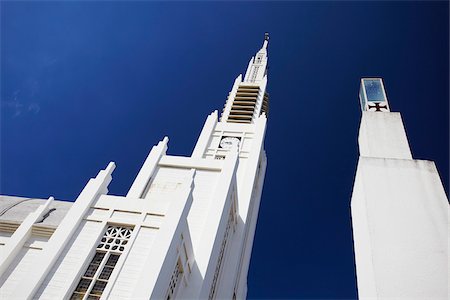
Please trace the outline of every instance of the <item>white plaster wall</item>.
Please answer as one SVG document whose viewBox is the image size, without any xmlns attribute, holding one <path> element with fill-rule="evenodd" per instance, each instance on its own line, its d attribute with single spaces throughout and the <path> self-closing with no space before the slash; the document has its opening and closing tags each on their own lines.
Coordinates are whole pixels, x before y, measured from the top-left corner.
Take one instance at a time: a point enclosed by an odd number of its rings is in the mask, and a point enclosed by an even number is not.
<svg viewBox="0 0 450 300">
<path fill-rule="evenodd" d="M 241 255 L 241 262 L 240 269 L 238 273 L 238 288 L 236 292 L 237 299 L 245 299 L 247 292 L 247 278 L 251 256 L 254 238 L 258 216 L 264 181 L 267 164 L 267 159 L 264 149 L 261 153 L 260 161 L 255 176 L 255 183 L 253 187 L 252 198 L 250 208 L 248 213 L 248 217 L 243 249 Z"/>
<path fill-rule="evenodd" d="M 201 243 L 201 235 L 204 229 L 205 222 L 212 203 L 214 201 L 213 197 L 213 193 L 216 188 L 219 175 L 219 172 L 204 170 L 198 170 L 195 175 L 194 179 L 193 202 L 187 218 L 192 241 L 195 246 Z"/>
<path fill-rule="evenodd" d="M 149 250 L 153 245 L 158 230 L 156 229 L 141 227 L 127 257 L 116 281 L 112 289 L 110 296 L 111 299 L 130 299 L 137 282 L 138 282 L 139 276 L 143 271 L 143 262 L 145 262 L 148 256 Z"/>
<path fill-rule="evenodd" d="M 400 113 L 394 112 L 375 112 L 363 111 L 362 116 L 359 133 L 359 146 L 360 156 L 370 157 L 391 158 L 412 159 L 411 153 L 405 131 Z"/>
<path fill-rule="evenodd" d="M 160 299 L 165 298 L 169 285 L 169 281 L 173 271 L 181 241 L 181 235 L 186 237 L 185 242 L 190 240 L 187 230 L 187 216 L 193 200 L 192 196 L 193 178 L 196 170 L 189 170 L 189 176 L 186 176 L 182 189 L 170 195 L 171 202 L 163 223 L 158 232 L 152 247 L 147 249 L 147 258 L 142 262 L 143 267 L 140 273 L 138 281 L 131 297 L 135 299 Z M 189 244 L 187 248 L 192 248 Z M 152 201 L 152 197 L 148 200 Z"/>
<path fill-rule="evenodd" d="M 0 235 L 1 241 L 2 243 L 6 243 L 10 237 L 11 237 L 13 233 L 11 232 L 6 232 L 0 231 Z"/>
<path fill-rule="evenodd" d="M 247 275 L 250 259 L 252 249 L 253 241 L 259 208 L 265 172 L 266 161 L 265 154 L 261 153 L 261 170 L 257 173 L 255 186 L 253 188 L 252 198 L 250 202 L 250 215 L 245 224 L 241 215 L 237 215 L 237 223 L 233 235 L 230 239 L 228 247 L 224 261 L 217 292 L 217 299 L 232 299 L 236 287 L 236 295 L 237 299 L 246 299 L 246 291 Z"/>
<path fill-rule="evenodd" d="M 365 299 L 448 299 L 449 278 L 448 273 L 448 224 L 449 210 L 448 201 L 434 163 L 430 161 L 360 157 L 351 204 L 359 298 Z"/>
<path fill-rule="evenodd" d="M 196 147 L 195 153 L 200 156 L 200 145 L 202 145 L 203 153 L 203 157 L 210 159 L 215 153 L 220 154 L 228 152 L 218 148 L 218 142 L 221 136 L 237 136 L 241 137 L 241 145 L 239 155 L 239 162 L 236 174 L 238 191 L 238 220 L 235 232 L 229 241 L 230 245 L 225 257 L 220 279 L 217 296 L 221 299 L 231 298 L 236 287 L 238 299 L 245 298 L 246 290 L 246 281 L 252 246 L 253 242 L 253 238 L 258 212 L 264 174 L 257 174 L 258 167 L 262 151 L 266 124 L 266 116 L 261 116 L 252 124 L 243 124 L 220 122 L 216 123 L 212 130 L 210 124 L 205 123 L 204 131 L 208 129 L 212 134 L 208 137 L 202 133 Z M 259 186 L 258 183 L 258 178 L 263 178 Z M 265 173 L 265 155 L 263 161 Z M 214 257 L 211 257 L 211 261 L 214 262 Z M 210 125 L 207 129 L 205 125 Z M 222 223 L 219 228 L 224 225 Z"/>
<path fill-rule="evenodd" d="M 180 189 L 183 183 L 189 175 L 190 170 L 184 168 L 166 167 L 162 167 L 158 166 L 152 178 L 149 189 L 145 197 L 148 200 L 152 193 L 158 193 L 162 195 L 166 195 L 171 193 L 178 189 Z"/>
<path fill-rule="evenodd" d="M 188 235 L 186 216 L 186 214 L 180 221 L 171 239 L 171 243 L 164 254 L 164 259 L 158 273 L 158 278 L 153 289 L 150 294 L 150 299 L 166 299 L 169 288 L 169 283 L 176 266 L 178 259 L 180 259 L 183 271 L 182 277 L 178 282 L 175 294 L 176 298 L 184 287 L 185 279 L 189 277 L 189 271 L 187 266 L 184 262 L 184 255 L 182 252 L 182 244 L 181 235 Z M 149 261 L 152 261 L 152 257 L 149 257 Z"/>
<path fill-rule="evenodd" d="M 202 160 L 213 165 L 218 163 L 222 165 L 222 171 L 213 173 L 208 170 L 198 170 L 194 182 L 195 186 L 193 192 L 193 203 L 188 216 L 188 227 L 191 234 L 193 250 L 195 257 L 195 262 L 192 268 L 192 272 L 188 278 L 188 284 L 180 293 L 181 298 L 191 299 L 206 298 L 208 297 L 217 261 L 219 250 L 228 218 L 229 209 L 231 205 L 231 194 L 235 186 L 235 175 L 237 164 L 237 153 L 233 152 L 224 160 Z"/>
<path fill-rule="evenodd" d="M 219 188 L 224 192 L 222 194 L 226 201 L 217 201 L 214 205 L 215 207 L 209 212 L 209 221 L 203 232 L 203 237 L 212 237 L 212 241 L 204 242 L 200 245 L 200 251 L 196 251 L 201 255 L 197 255 L 201 271 L 204 276 L 202 287 L 199 298 L 203 299 L 208 298 L 213 284 L 213 277 L 217 269 L 220 252 L 220 248 L 224 239 L 224 235 L 229 218 L 235 191 L 235 176 L 228 186 Z M 227 263 L 227 257 L 229 252 L 225 250 L 224 257 L 219 270 L 219 274 L 223 272 L 224 264 Z M 233 236 L 231 231 L 226 242 L 227 243 L 226 248 L 228 248 Z M 221 278 L 219 275 L 216 291 L 219 290 Z M 211 216 L 214 216 L 214 222 L 211 222 Z M 209 255 L 203 255 L 207 253 Z M 216 198 L 215 200 L 220 200 Z"/>
<path fill-rule="evenodd" d="M 219 141 L 221 136 L 236 136 L 241 137 L 239 156 L 239 164 L 236 174 L 238 190 L 238 221 L 233 236 L 229 238 L 229 248 L 224 259 L 223 269 L 221 273 L 217 293 L 218 299 L 227 299 L 232 298 L 234 290 L 236 289 L 238 299 L 245 298 L 248 267 L 253 243 L 253 239 L 262 187 L 264 175 L 257 172 L 260 158 L 263 160 L 263 174 L 265 171 L 265 156 L 261 158 L 266 123 L 265 115 L 257 118 L 254 124 L 242 124 L 219 122 L 212 126 L 207 121 L 197 144 L 195 152 L 197 156 L 200 156 L 200 144 L 203 151 L 202 156 L 209 160 L 216 154 L 221 154 L 226 151 L 219 149 Z M 211 133 L 209 137 L 202 133 L 207 130 Z M 261 183 L 258 182 L 261 177 Z"/>
<path fill-rule="evenodd" d="M 0 299 L 18 299 L 14 292 L 17 285 L 22 279 L 27 272 L 30 267 L 34 263 L 36 258 L 41 250 L 26 247 L 22 247 L 22 248 L 15 257 L 14 259 L 5 272 L 0 278 Z"/>
<path fill-rule="evenodd" d="M 33 298 L 48 299 L 62 299 L 65 295 L 70 293 L 79 280 L 79 276 L 84 272 L 93 255 L 93 250 L 97 246 L 96 242 L 103 232 L 104 224 L 99 222 L 82 221 L 82 222 L 62 252 L 62 254 L 57 260 L 44 280 L 38 291 Z"/>
</svg>

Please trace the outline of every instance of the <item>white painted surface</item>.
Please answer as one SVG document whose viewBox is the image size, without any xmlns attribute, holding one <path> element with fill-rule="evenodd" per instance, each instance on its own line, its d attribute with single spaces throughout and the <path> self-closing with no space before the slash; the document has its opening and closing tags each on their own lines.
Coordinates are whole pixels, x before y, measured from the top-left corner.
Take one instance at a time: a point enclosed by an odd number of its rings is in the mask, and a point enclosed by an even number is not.
<svg viewBox="0 0 450 300">
<path fill-rule="evenodd" d="M 17 253 L 13 261 L 2 275 L 0 278 L 0 299 L 13 299 L 22 300 L 15 294 L 18 285 L 23 279 L 30 268 L 35 262 L 36 258 L 41 250 L 35 249 L 31 249 L 27 247 L 22 247 Z"/>
<path fill-rule="evenodd" d="M 375 112 L 363 111 L 362 116 L 359 133 L 359 146 L 360 156 L 371 157 L 389 158 L 412 159 L 411 153 L 400 113 L 392 112 Z"/>
<path fill-rule="evenodd" d="M 145 191 L 146 185 L 149 181 L 160 159 L 165 153 L 167 149 L 168 137 L 166 137 L 152 148 L 143 166 L 139 172 L 129 191 L 128 191 L 127 197 L 138 198 L 142 198 Z"/>
<path fill-rule="evenodd" d="M 354 242 L 359 299 L 448 299 L 449 275 L 448 266 L 449 250 L 448 246 L 449 230 L 449 205 L 439 175 L 433 162 L 429 161 L 411 159 L 409 148 L 400 115 L 396 113 L 374 112 L 364 112 L 360 132 L 360 156 L 358 164 L 351 203 Z"/>
<path fill-rule="evenodd" d="M 205 225 L 206 219 L 211 208 L 214 203 L 213 193 L 218 183 L 219 172 L 197 171 L 194 180 L 194 185 L 193 196 L 194 200 L 188 216 L 188 220 L 189 228 L 194 245 L 201 243 L 201 235 Z"/>
<path fill-rule="evenodd" d="M 43 205 L 39 206 L 37 210 L 29 214 L 17 229 L 8 240 L 4 247 L 1 249 L 0 266 L 0 274 L 3 274 L 8 267 L 14 259 L 14 258 L 32 234 L 33 226 L 38 221 L 42 220 L 44 214 L 48 212 L 48 208 L 54 199 L 53 197 L 50 197 Z"/>
<path fill-rule="evenodd" d="M 40 206 L 44 204 L 49 199 L 42 199 L 7 196 L 0 196 L 0 224 L 3 222 L 10 222 L 21 223 L 30 213 L 35 211 Z M 68 201 L 54 200 L 48 208 L 53 210 L 51 212 L 40 224 L 45 226 L 54 227 L 58 226 L 61 221 L 67 213 L 73 203 Z"/>
<path fill-rule="evenodd" d="M 63 299 L 69 291 L 78 283 L 79 277 L 93 256 L 93 250 L 97 245 L 98 237 L 103 233 L 104 225 L 98 222 L 83 221 L 62 252 L 58 259 L 48 273 L 34 297 L 36 299 Z"/>
<path fill-rule="evenodd" d="M 352 198 L 352 216 L 353 220 L 359 294 L 361 298 L 372 297 L 383 299 L 393 297 L 399 297 L 405 299 L 447 299 L 448 277 L 448 221 L 449 213 L 447 199 L 438 174 L 433 162 L 417 160 L 401 160 L 361 157 L 358 166 L 358 172 L 355 184 L 355 192 Z"/>
<path fill-rule="evenodd" d="M 111 299 L 129 299 L 136 287 L 140 274 L 145 272 L 143 263 L 148 257 L 149 253 L 157 234 L 157 229 L 141 227 L 139 231 L 138 235 L 119 275 L 110 295 Z"/>
</svg>

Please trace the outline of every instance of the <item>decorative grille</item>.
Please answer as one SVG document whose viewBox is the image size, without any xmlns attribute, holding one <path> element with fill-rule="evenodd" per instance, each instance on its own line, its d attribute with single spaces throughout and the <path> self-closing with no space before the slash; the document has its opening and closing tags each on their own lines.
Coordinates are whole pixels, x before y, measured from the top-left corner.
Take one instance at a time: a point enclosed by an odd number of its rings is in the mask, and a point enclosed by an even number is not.
<svg viewBox="0 0 450 300">
<path fill-rule="evenodd" d="M 251 82 L 255 82 L 257 75 L 258 74 L 259 66 L 254 66 L 254 68 L 251 78 Z"/>
<path fill-rule="evenodd" d="M 72 300 L 79 299 L 84 299 L 95 300 L 100 298 L 116 265 L 130 238 L 133 228 L 121 226 L 109 225 L 104 234 L 101 241 L 97 247 L 96 252 L 86 271 L 82 276 L 70 299 Z"/>
<path fill-rule="evenodd" d="M 174 273 L 173 271 L 169 284 L 167 299 L 167 300 L 172 299 L 173 299 L 177 290 L 178 284 L 181 278 L 183 273 L 181 265 L 179 258 L 175 267 Z"/>
<path fill-rule="evenodd" d="M 117 226 L 108 226 L 108 228 L 105 233 L 105 234 L 97 248 L 99 250 L 123 252 L 125 244 L 127 244 L 132 232 L 132 228 Z"/>
</svg>

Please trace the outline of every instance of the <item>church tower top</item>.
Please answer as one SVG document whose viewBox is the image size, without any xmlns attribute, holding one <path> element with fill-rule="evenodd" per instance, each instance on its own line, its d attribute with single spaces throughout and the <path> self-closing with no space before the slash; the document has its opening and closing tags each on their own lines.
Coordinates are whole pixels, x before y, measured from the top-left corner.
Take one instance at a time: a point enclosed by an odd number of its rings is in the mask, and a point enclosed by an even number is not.
<svg viewBox="0 0 450 300">
<path fill-rule="evenodd" d="M 361 81 L 359 97 L 360 98 L 361 106 L 362 111 L 387 112 L 391 111 L 390 110 L 382 78 L 362 78 Z"/>
<path fill-rule="evenodd" d="M 261 81 L 267 74 L 267 64 L 268 60 L 267 51 L 269 36 L 266 32 L 265 35 L 263 45 L 261 49 L 257 52 L 256 56 L 252 57 L 250 60 L 243 82 L 254 83 L 262 82 Z"/>
<path fill-rule="evenodd" d="M 268 114 L 269 96 L 266 92 L 267 78 L 268 54 L 267 52 L 269 37 L 268 33 L 266 33 L 262 47 L 250 60 L 243 81 L 241 74 L 236 78 L 235 82 L 226 102 L 221 118 L 221 122 L 232 123 L 252 123 L 263 114 Z"/>
<path fill-rule="evenodd" d="M 397 159 L 412 159 L 412 156 L 408 141 L 401 117 L 400 113 L 396 112 L 391 113 L 382 78 L 362 78 L 360 90 L 359 94 L 361 103 L 362 115 L 358 139 L 360 157 L 371 157 Z"/>
</svg>

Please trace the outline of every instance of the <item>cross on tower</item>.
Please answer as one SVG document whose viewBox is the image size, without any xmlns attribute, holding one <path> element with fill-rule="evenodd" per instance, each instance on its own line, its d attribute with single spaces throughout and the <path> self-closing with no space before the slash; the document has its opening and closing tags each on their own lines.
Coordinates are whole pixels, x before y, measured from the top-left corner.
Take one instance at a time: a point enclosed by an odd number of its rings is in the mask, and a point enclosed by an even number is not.
<svg viewBox="0 0 450 300">
<path fill-rule="evenodd" d="M 380 105 L 380 103 L 376 102 L 378 103 L 374 103 L 376 104 L 372 106 L 373 105 L 368 104 L 368 106 L 369 110 L 373 108 L 375 108 L 376 113 L 377 112 L 381 112 L 382 110 L 380 109 L 386 109 L 387 111 L 387 105 Z"/>
</svg>

